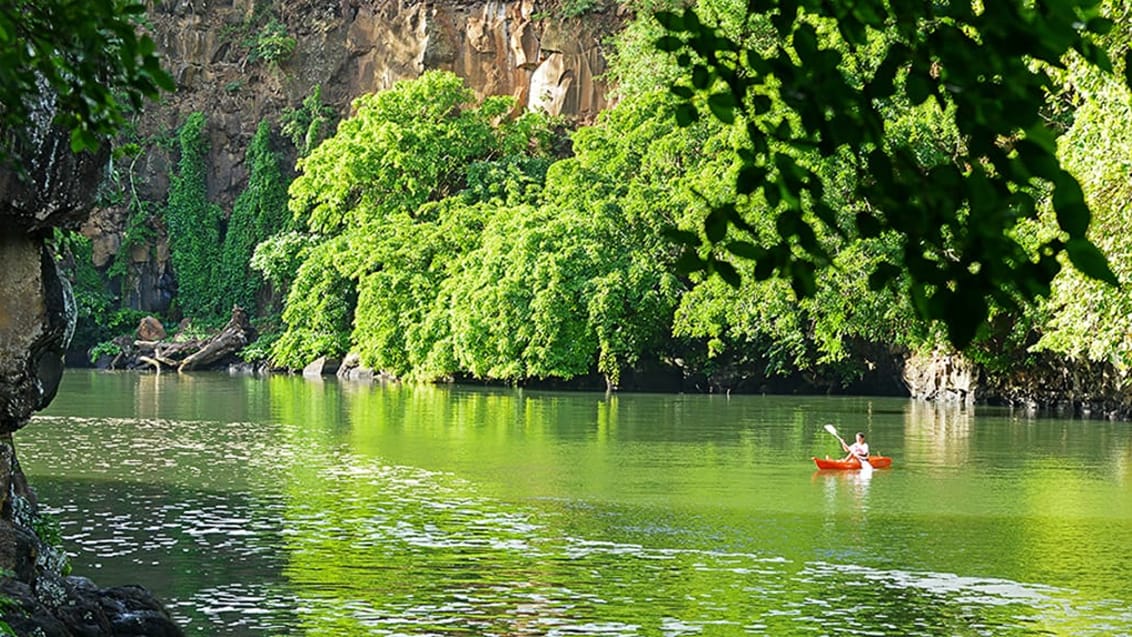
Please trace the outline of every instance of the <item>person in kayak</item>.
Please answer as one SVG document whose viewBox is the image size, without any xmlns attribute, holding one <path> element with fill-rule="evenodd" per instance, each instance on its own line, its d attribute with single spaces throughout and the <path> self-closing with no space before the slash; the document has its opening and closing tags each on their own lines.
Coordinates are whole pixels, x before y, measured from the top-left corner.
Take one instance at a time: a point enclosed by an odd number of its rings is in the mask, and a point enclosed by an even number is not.
<svg viewBox="0 0 1132 637">
<path fill-rule="evenodd" d="M 865 435 L 861 432 L 857 432 L 855 442 L 851 445 L 847 445 L 842 441 L 843 448 L 849 454 L 843 459 L 847 461 L 855 457 L 859 460 L 863 460 L 867 461 L 869 457 L 869 448 L 868 444 L 865 440 Z"/>
</svg>

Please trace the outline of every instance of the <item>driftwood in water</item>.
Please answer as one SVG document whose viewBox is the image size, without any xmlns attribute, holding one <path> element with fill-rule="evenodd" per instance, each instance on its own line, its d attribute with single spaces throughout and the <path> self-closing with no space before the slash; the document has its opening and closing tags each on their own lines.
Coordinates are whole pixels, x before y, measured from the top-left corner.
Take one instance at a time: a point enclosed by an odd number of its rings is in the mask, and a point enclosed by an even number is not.
<svg viewBox="0 0 1132 637">
<path fill-rule="evenodd" d="M 254 340 L 254 328 L 250 325 L 247 314 L 242 308 L 234 307 L 232 316 L 220 333 L 203 342 L 197 351 L 184 358 L 178 367 L 178 371 L 184 371 L 204 367 L 233 355 Z M 162 351 L 163 355 L 169 356 L 168 351 Z"/>
<path fill-rule="evenodd" d="M 110 364 L 111 369 L 150 366 L 159 372 L 164 368 L 182 371 L 206 368 L 215 364 L 225 363 L 244 347 L 255 340 L 256 335 L 245 311 L 238 306 L 233 308 L 231 318 L 221 331 L 207 338 L 182 341 L 162 341 L 123 339 L 117 342 L 122 350 Z"/>
</svg>

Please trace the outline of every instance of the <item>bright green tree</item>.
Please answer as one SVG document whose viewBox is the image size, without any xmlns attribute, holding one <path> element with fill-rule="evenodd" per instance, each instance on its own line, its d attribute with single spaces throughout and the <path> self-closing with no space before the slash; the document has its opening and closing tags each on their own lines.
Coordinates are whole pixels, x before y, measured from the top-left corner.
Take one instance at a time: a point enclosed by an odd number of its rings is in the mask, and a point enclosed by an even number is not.
<svg viewBox="0 0 1132 637">
<path fill-rule="evenodd" d="M 1078 60 L 1070 63 L 1059 79 L 1063 85 L 1062 98 L 1069 125 L 1059 144 L 1059 154 L 1063 163 L 1080 181 L 1092 214 L 1089 235 L 1106 256 L 1113 270 L 1122 281 L 1132 280 L 1132 254 L 1129 250 L 1132 188 L 1128 178 L 1128 156 L 1132 143 L 1132 91 L 1114 77 Z M 1046 308 L 1049 318 L 1037 347 L 1063 354 L 1074 359 L 1113 363 L 1123 372 L 1132 367 L 1132 293 L 1127 286 L 1117 290 L 1071 270 L 1067 270 L 1056 279 Z M 1104 47 L 1115 52 L 1128 50 L 1131 31 L 1124 21 L 1102 40 Z M 1127 16 L 1127 8 L 1113 0 L 1103 5 L 1108 14 Z"/>
<path fill-rule="evenodd" d="M 354 116 L 342 122 L 336 133 L 298 162 L 302 174 L 291 184 L 290 208 L 311 234 L 323 237 L 321 244 L 307 252 L 288 295 L 283 318 L 288 327 L 271 352 L 276 363 L 296 367 L 321 354 L 342 354 L 351 341 L 367 362 L 407 371 L 408 350 L 432 349 L 430 345 L 404 340 L 409 336 L 398 332 L 409 329 L 435 293 L 436 269 L 471 246 L 438 235 L 434 226 L 448 223 L 446 215 L 431 213 L 421 206 L 467 190 L 470 174 L 485 162 L 500 161 L 506 166 L 508 157 L 543 153 L 549 131 L 543 117 L 531 113 L 511 121 L 507 116 L 513 105 L 511 98 L 495 97 L 476 105 L 471 91 L 452 73 L 430 72 L 415 80 L 400 82 L 387 91 L 358 98 Z M 335 295 L 333 312 L 324 316 L 326 300 L 317 297 Z M 315 261 L 334 272 L 315 274 Z M 475 240 L 475 233 L 457 233 L 459 239 Z M 317 334 L 316 345 L 303 335 Z M 468 225 L 457 219 L 452 227 Z"/>
<path fill-rule="evenodd" d="M 741 131 L 744 139 L 736 151 L 735 198 L 718 204 L 703 222 L 703 237 L 684 236 L 692 269 L 718 272 L 736 286 L 740 277 L 725 255 L 732 239 L 752 236 L 751 217 L 773 216 L 777 231 L 743 256 L 757 262 L 760 275 L 782 274 L 803 298 L 816 293 L 816 271 L 832 262 L 832 254 L 819 239 L 819 229 L 831 236 L 874 238 L 891 232 L 902 247 L 896 258 L 877 261 L 869 276 L 874 290 L 907 276 L 907 295 L 919 316 L 946 323 L 950 340 L 960 347 L 970 344 L 996 304 L 1011 308 L 1047 295 L 1063 254 L 1085 275 L 1115 284 L 1116 278 L 1086 233 L 1091 216 L 1079 183 L 1055 156 L 1057 131 L 1042 120 L 1052 82 L 1047 69 L 1063 65 L 1074 51 L 1095 68 L 1112 69 L 1107 55 L 1090 37 L 1110 31 L 1114 23 L 1100 14 L 1095 0 L 1042 3 L 1012 0 L 990 3 L 922 3 L 844 0 L 768 0 L 748 5 L 751 18 L 769 21 L 779 37 L 771 43 L 753 42 L 709 26 L 694 9 L 657 14 L 669 33 L 657 40 L 661 49 L 675 52 L 687 78 L 671 88 L 683 101 L 678 118 L 686 125 L 706 112 Z M 930 106 L 951 121 L 962 142 L 956 154 L 941 161 L 926 161 L 911 141 L 894 134 L 886 114 L 900 107 Z M 853 185 L 851 216 L 843 213 L 814 162 L 831 159 L 848 162 L 860 177 Z M 1036 244 L 1028 244 L 1015 233 L 1020 221 L 1039 219 L 1037 196 L 1049 186 L 1060 232 Z M 859 74 L 845 71 L 860 49 L 874 50 Z"/>
</svg>

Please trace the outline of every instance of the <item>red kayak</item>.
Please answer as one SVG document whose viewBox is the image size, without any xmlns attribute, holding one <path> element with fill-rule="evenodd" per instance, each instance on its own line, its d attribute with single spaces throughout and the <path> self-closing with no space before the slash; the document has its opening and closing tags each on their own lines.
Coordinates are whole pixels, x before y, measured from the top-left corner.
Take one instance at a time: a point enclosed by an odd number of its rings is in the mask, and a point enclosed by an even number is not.
<svg viewBox="0 0 1132 637">
<path fill-rule="evenodd" d="M 819 469 L 826 470 L 861 470 L 861 463 L 855 458 L 848 460 L 824 458 L 820 458 L 814 457 L 813 460 Z M 868 460 L 870 465 L 874 468 L 887 468 L 891 467 L 892 461 L 891 457 L 877 456 L 870 456 Z"/>
</svg>

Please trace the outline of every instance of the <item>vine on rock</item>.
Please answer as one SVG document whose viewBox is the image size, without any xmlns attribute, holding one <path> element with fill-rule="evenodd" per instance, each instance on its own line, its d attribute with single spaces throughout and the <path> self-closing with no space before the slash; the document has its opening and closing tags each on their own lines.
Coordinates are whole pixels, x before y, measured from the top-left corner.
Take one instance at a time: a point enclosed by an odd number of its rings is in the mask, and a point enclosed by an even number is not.
<svg viewBox="0 0 1132 637">
<path fill-rule="evenodd" d="M 221 322 L 224 318 L 227 301 L 223 295 L 223 285 L 216 269 L 221 257 L 220 229 L 222 209 L 207 199 L 205 164 L 208 148 L 204 114 L 195 112 L 187 118 L 178 135 L 181 154 L 177 171 L 172 177 L 165 217 L 170 242 L 172 263 L 177 276 L 178 288 L 176 303 L 183 314 L 208 322 Z"/>
</svg>

